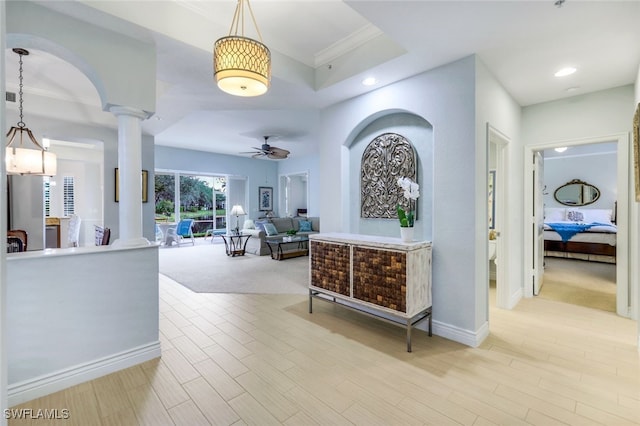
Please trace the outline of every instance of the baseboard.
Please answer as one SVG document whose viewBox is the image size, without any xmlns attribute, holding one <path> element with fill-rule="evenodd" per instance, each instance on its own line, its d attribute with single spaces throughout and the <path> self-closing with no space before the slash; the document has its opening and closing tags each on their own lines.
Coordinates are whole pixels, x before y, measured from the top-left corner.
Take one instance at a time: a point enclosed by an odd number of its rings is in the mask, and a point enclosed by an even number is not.
<svg viewBox="0 0 640 426">
<path fill-rule="evenodd" d="M 509 300 L 508 310 L 509 309 L 510 310 L 514 308 L 519 302 L 523 297 L 523 292 L 522 288 L 519 288 L 516 292 L 512 294 Z"/>
<path fill-rule="evenodd" d="M 161 356 L 160 341 L 152 343 L 106 357 L 92 361 L 28 380 L 8 385 L 8 406 L 11 407 L 67 388 L 141 363 Z"/>
<path fill-rule="evenodd" d="M 487 321 L 475 332 L 474 332 L 437 321 L 433 321 L 433 333 L 437 335 L 471 347 L 478 347 L 489 334 L 489 325 Z"/>
</svg>

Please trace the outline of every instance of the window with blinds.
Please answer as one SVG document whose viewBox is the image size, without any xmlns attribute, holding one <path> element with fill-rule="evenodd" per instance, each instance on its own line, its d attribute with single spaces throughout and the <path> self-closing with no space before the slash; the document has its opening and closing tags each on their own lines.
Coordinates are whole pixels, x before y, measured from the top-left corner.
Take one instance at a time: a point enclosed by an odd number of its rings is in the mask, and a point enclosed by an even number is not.
<svg viewBox="0 0 640 426">
<path fill-rule="evenodd" d="M 63 179 L 63 190 L 64 212 L 64 216 L 69 216 L 75 213 L 75 197 L 74 176 L 65 176 Z"/>
<path fill-rule="evenodd" d="M 45 217 L 49 217 L 50 215 L 50 203 L 51 197 L 50 190 L 51 184 L 50 186 L 50 182 L 47 178 L 44 183 L 44 199 Z"/>
</svg>

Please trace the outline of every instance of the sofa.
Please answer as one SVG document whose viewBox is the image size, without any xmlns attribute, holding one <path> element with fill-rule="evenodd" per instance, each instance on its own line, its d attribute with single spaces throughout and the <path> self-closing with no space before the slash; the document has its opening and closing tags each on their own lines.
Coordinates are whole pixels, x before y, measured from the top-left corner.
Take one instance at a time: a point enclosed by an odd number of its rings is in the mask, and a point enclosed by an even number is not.
<svg viewBox="0 0 640 426">
<path fill-rule="evenodd" d="M 270 250 L 266 243 L 270 239 L 274 239 L 288 235 L 287 231 L 293 229 L 297 231 L 296 235 L 300 236 L 318 233 L 320 229 L 320 224 L 319 217 L 284 217 L 280 218 L 260 219 L 254 221 L 250 220 L 245 221 L 242 231 L 243 234 L 252 236 L 247 242 L 245 252 L 258 255 L 270 255 Z M 277 233 L 268 235 L 263 227 L 265 223 L 270 223 L 274 226 Z M 311 222 L 311 231 L 300 231 L 300 225 L 301 221 Z"/>
</svg>

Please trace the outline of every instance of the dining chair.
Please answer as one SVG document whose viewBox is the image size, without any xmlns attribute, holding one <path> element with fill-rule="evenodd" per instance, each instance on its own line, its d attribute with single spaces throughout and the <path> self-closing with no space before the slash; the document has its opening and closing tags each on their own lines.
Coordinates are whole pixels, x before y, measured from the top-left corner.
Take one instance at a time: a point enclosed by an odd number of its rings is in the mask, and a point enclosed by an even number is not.
<svg viewBox="0 0 640 426">
<path fill-rule="evenodd" d="M 107 245 L 109 244 L 110 236 L 110 228 L 103 227 L 99 226 L 95 225 L 97 226 L 94 226 L 95 230 L 95 245 L 98 246 L 103 245 Z"/>
<path fill-rule="evenodd" d="M 72 214 L 69 221 L 68 236 L 68 247 L 79 247 L 79 237 L 80 231 L 81 219 L 78 215 Z"/>
<path fill-rule="evenodd" d="M 15 237 L 20 239 L 22 243 L 22 250 L 19 251 L 27 251 L 28 239 L 28 235 L 26 231 L 21 229 L 15 229 L 11 230 L 7 230 L 7 235 L 10 236 Z"/>
<path fill-rule="evenodd" d="M 14 236 L 8 236 L 7 239 L 7 253 L 21 252 L 25 251 L 22 239 L 18 237 Z"/>
</svg>

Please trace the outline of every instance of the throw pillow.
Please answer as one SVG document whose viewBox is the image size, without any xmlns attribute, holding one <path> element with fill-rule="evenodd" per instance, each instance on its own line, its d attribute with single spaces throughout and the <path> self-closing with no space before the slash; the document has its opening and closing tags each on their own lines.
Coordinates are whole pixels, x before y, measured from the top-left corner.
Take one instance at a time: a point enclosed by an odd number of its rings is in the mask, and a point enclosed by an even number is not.
<svg viewBox="0 0 640 426">
<path fill-rule="evenodd" d="M 253 223 L 255 224 L 255 229 L 265 232 L 266 232 L 264 226 L 267 223 L 271 223 L 267 220 L 257 220 Z"/>
<path fill-rule="evenodd" d="M 256 227 L 254 221 L 250 219 L 246 219 L 243 226 L 243 229 L 256 229 Z"/>
<path fill-rule="evenodd" d="M 567 219 L 570 221 L 576 222 L 580 222 L 584 221 L 584 216 L 582 212 L 576 210 L 572 210 L 567 212 Z"/>
<path fill-rule="evenodd" d="M 299 231 L 304 232 L 311 232 L 312 230 L 312 225 L 310 221 L 305 221 L 301 220 L 300 222 L 299 220 L 299 227 L 300 225 Z"/>
<path fill-rule="evenodd" d="M 270 223 L 265 223 L 264 225 L 264 229 L 267 236 L 271 236 L 279 234 L 274 224 Z"/>
</svg>

